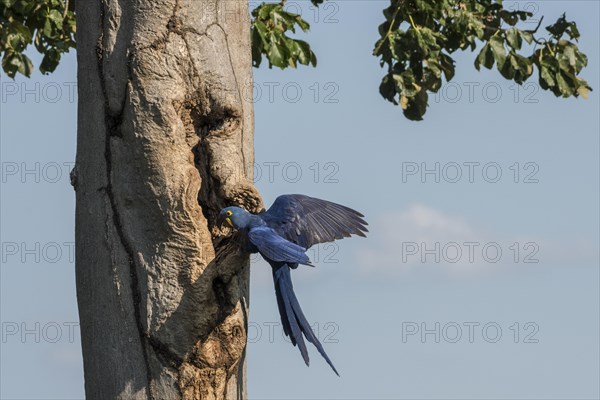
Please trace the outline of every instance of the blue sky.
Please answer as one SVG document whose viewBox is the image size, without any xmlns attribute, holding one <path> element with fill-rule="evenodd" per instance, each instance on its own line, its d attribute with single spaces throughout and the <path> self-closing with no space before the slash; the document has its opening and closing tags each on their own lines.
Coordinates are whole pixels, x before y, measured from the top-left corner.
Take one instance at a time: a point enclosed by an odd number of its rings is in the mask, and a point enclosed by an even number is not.
<svg viewBox="0 0 600 400">
<path fill-rule="evenodd" d="M 465 398 L 566 398 L 589 399 L 599 398 L 599 102 L 598 1 L 505 2 L 543 14 L 549 24 L 565 10 L 577 22 L 583 38 L 579 45 L 590 59 L 583 75 L 595 89 L 589 100 L 559 99 L 539 89 L 536 80 L 520 89 L 500 78 L 496 72 L 473 70 L 474 53 L 457 55 L 457 77 L 433 99 L 423 122 L 406 121 L 399 109 L 381 98 L 377 89 L 383 73 L 371 52 L 386 1 L 331 2 L 317 13 L 305 2 L 292 2 L 312 25 L 308 38 L 318 57 L 318 67 L 287 71 L 255 69 L 255 122 L 256 183 L 268 205 L 281 193 L 303 193 L 343 203 L 365 213 L 371 233 L 367 239 L 348 239 L 331 246 L 320 246 L 310 254 L 319 267 L 294 271 L 293 277 L 298 298 L 342 377 L 338 379 L 315 351 L 311 351 L 311 367 L 306 369 L 298 351 L 282 337 L 269 267 L 255 256 L 252 270 L 248 386 L 252 399 Z M 83 376 L 78 332 L 69 335 L 78 322 L 72 258 L 74 195 L 67 176 L 75 156 L 76 97 L 71 91 L 76 80 L 75 54 L 68 55 L 54 75 L 12 80 L 1 74 L 0 118 L 2 171 L 1 364 L 1 398 L 83 398 Z"/>
</svg>

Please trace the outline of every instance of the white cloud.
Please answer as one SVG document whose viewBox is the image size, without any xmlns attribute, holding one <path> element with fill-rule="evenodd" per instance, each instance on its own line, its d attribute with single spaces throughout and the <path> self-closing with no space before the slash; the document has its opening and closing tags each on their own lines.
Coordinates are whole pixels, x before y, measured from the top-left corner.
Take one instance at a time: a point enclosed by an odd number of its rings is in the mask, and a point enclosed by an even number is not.
<svg viewBox="0 0 600 400">
<path fill-rule="evenodd" d="M 509 234 L 491 231 L 482 223 L 461 215 L 454 215 L 420 203 L 416 203 L 403 210 L 390 212 L 370 221 L 368 239 L 350 239 L 334 245 L 343 246 L 336 250 L 333 260 L 326 258 L 329 253 L 326 248 L 321 248 L 320 253 L 308 252 L 318 268 L 302 267 L 293 273 L 294 281 L 305 285 L 320 281 L 341 272 L 340 268 L 351 264 L 362 278 L 368 276 L 383 277 L 425 269 L 435 274 L 442 273 L 474 275 L 489 273 L 498 269 L 562 266 L 566 267 L 575 266 L 598 265 L 597 247 L 589 240 L 573 237 L 551 238 L 519 232 Z M 252 274 L 253 284 L 272 288 L 271 268 L 257 255 L 253 256 Z"/>
<path fill-rule="evenodd" d="M 404 211 L 385 215 L 374 221 L 370 226 L 370 239 L 357 250 L 357 261 L 361 273 L 367 275 L 408 271 L 418 267 L 441 267 L 453 272 L 471 272 L 498 265 L 515 264 L 515 258 L 522 262 L 524 256 L 534 253 L 539 242 L 532 239 L 519 240 L 517 246 L 512 246 L 516 241 L 509 238 L 493 237 L 484 230 L 469 222 L 462 216 L 450 215 L 422 204 L 414 204 Z M 526 243 L 533 243 L 526 249 L 520 249 Z"/>
<path fill-rule="evenodd" d="M 474 232 L 473 228 L 469 226 L 465 219 L 461 217 L 447 215 L 439 211 L 421 204 L 416 204 L 411 206 L 408 210 L 401 213 L 384 218 L 384 223 L 387 229 L 392 231 L 387 233 L 398 233 L 399 230 L 405 230 L 404 227 L 411 229 L 411 238 L 421 237 L 425 240 L 432 239 L 439 240 L 456 238 L 460 236 L 465 237 L 472 237 Z"/>
</svg>

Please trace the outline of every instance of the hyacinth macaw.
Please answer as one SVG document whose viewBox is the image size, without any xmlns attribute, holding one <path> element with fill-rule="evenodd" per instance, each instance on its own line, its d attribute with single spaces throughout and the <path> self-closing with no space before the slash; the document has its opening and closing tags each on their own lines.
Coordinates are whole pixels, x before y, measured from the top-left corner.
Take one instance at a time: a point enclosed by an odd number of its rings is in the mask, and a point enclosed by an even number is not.
<svg viewBox="0 0 600 400">
<path fill-rule="evenodd" d="M 290 271 L 300 264 L 311 265 L 306 252 L 313 245 L 356 235 L 364 237 L 368 231 L 362 214 L 352 209 L 332 202 L 297 194 L 280 195 L 268 210 L 257 214 L 252 214 L 239 207 L 227 207 L 221 210 L 217 223 L 221 225 L 226 222 L 230 226 L 241 232 L 245 250 L 252 253 L 259 252 L 272 268 L 276 297 L 284 333 L 289 336 L 294 346 L 298 346 L 306 365 L 309 365 L 309 357 L 303 336 L 313 344 L 338 376 L 338 373 L 309 324 L 294 293 Z"/>
</svg>

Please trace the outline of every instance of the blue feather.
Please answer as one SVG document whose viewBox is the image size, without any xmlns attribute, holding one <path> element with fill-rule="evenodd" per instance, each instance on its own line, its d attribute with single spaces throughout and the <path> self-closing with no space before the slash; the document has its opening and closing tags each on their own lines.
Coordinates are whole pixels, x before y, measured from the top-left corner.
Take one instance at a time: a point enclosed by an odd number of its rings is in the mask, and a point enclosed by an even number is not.
<svg viewBox="0 0 600 400">
<path fill-rule="evenodd" d="M 297 263 L 299 264 L 310 265 L 310 258 L 305 254 L 306 249 L 285 239 L 280 236 L 271 228 L 264 226 L 250 228 L 248 232 L 248 236 L 252 244 L 256 246 L 261 254 L 266 258 L 273 261 L 280 262 Z"/>
<path fill-rule="evenodd" d="M 309 323 L 303 313 L 299 303 L 295 295 L 291 278 L 290 269 L 287 264 L 275 265 L 272 264 L 274 281 L 276 294 L 280 315 L 283 325 L 285 334 L 290 337 L 293 344 L 297 344 L 303 358 L 307 366 L 309 365 L 309 358 L 307 349 L 302 334 L 306 337 L 306 339 L 316 347 L 319 352 L 337 375 L 339 374 L 331 360 L 326 353 L 322 345 L 312 330 Z"/>
</svg>

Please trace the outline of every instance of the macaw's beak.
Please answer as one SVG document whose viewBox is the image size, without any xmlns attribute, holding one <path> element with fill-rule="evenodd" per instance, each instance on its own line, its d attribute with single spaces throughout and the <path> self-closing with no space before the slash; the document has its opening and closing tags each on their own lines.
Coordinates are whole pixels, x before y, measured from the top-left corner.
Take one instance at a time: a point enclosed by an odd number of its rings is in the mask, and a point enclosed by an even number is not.
<svg viewBox="0 0 600 400">
<path fill-rule="evenodd" d="M 228 217 L 224 214 L 220 213 L 217 220 L 217 226 L 221 227 L 225 222 L 226 222 L 228 226 L 233 227 L 233 225 L 230 218 Z"/>
</svg>

